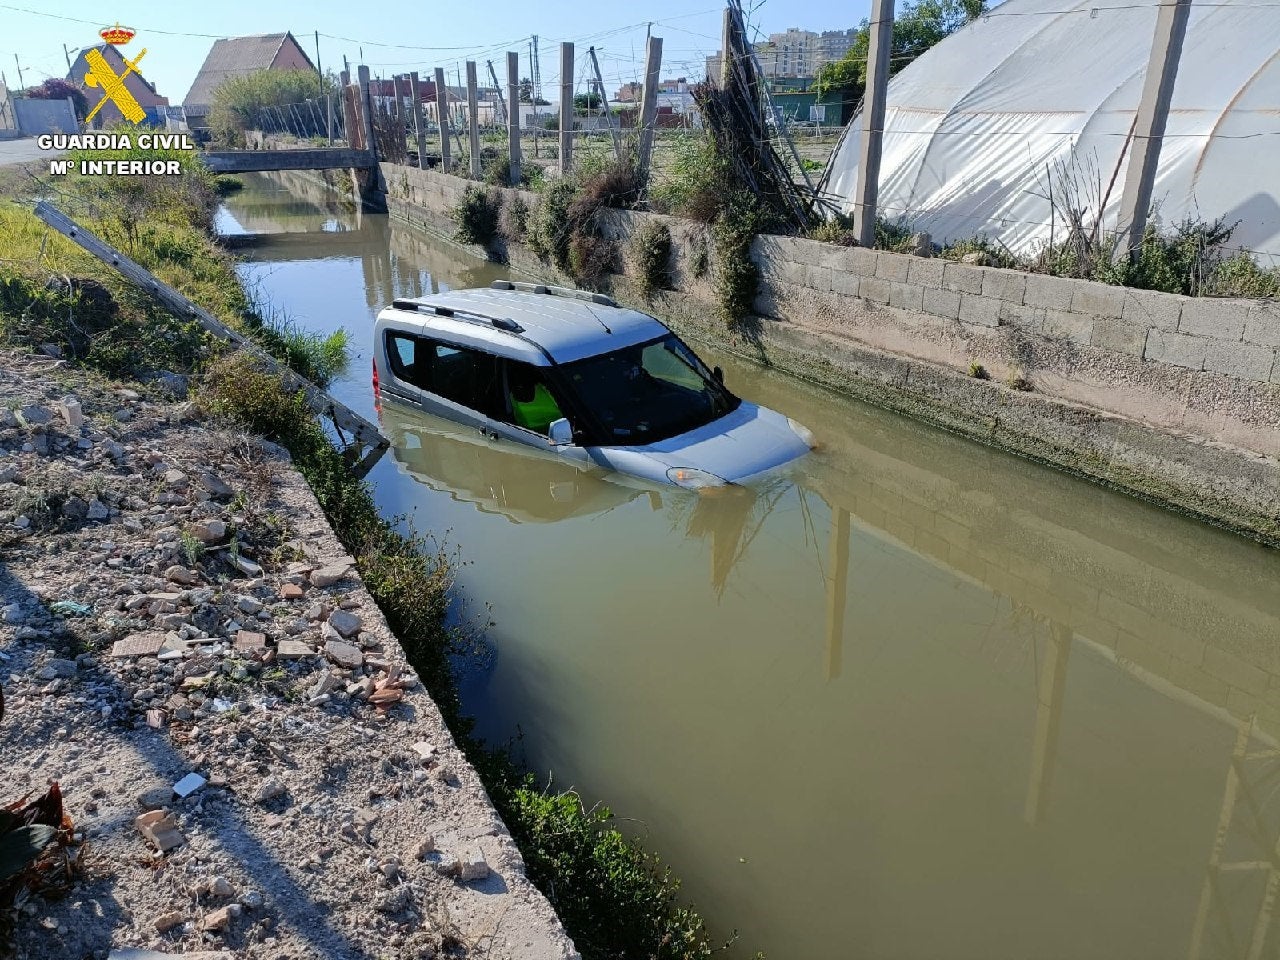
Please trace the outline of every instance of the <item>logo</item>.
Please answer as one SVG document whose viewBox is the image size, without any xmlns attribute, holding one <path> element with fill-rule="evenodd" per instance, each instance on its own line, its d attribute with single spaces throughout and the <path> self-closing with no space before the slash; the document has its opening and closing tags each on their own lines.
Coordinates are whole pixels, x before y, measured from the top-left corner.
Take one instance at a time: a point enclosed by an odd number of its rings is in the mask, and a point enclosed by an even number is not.
<svg viewBox="0 0 1280 960">
<path fill-rule="evenodd" d="M 90 69 L 83 79 L 87 87 L 101 87 L 104 92 L 102 97 L 86 118 L 86 125 L 107 102 L 114 103 L 124 117 L 136 125 L 145 118 L 145 112 L 123 82 L 130 73 L 137 71 L 137 66 L 148 51 L 144 47 L 133 61 L 123 57 L 127 68 L 118 76 L 97 48 L 89 50 L 84 57 Z M 116 46 L 127 44 L 136 33 L 133 29 L 117 25 L 102 29 L 99 34 L 107 43 Z"/>
</svg>

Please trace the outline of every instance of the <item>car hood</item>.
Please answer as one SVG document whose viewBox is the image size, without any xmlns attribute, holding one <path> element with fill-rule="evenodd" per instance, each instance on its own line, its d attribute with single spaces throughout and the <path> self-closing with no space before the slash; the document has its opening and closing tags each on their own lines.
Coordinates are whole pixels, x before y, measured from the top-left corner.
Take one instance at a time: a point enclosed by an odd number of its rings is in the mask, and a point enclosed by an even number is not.
<svg viewBox="0 0 1280 960">
<path fill-rule="evenodd" d="M 786 416 L 743 400 L 735 411 L 692 431 L 644 446 L 612 448 L 650 457 L 670 467 L 684 467 L 707 471 L 729 482 L 738 482 L 793 460 L 808 452 L 810 446 L 791 428 Z"/>
</svg>

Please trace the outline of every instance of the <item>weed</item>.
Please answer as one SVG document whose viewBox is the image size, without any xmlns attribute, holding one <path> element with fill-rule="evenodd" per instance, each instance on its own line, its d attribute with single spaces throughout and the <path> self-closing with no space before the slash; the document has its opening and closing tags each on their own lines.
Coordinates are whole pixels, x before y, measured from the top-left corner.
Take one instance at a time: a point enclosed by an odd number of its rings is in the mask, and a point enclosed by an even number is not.
<svg viewBox="0 0 1280 960">
<path fill-rule="evenodd" d="M 498 218 L 498 232 L 508 243 L 522 243 L 526 236 L 529 213 L 528 205 L 519 194 L 511 193 L 501 206 Z"/>
<path fill-rule="evenodd" d="M 710 271 L 710 250 L 705 238 L 700 236 L 691 243 L 690 264 L 691 275 L 696 279 L 704 279 Z"/>
<path fill-rule="evenodd" d="M 194 568 L 203 554 L 204 547 L 200 540 L 185 530 L 180 536 L 181 549 L 188 568 Z"/>
<path fill-rule="evenodd" d="M 498 227 L 500 196 L 484 187 L 470 184 L 465 190 L 462 199 L 451 215 L 458 226 L 454 236 L 460 243 L 473 244 L 488 248 L 497 234 Z"/>
<path fill-rule="evenodd" d="M 973 378 L 981 380 L 990 380 L 990 374 L 981 363 L 974 361 L 969 364 L 968 371 L 968 375 Z"/>
<path fill-rule="evenodd" d="M 1034 387 L 1032 383 L 1021 370 L 1012 370 L 1005 379 L 1005 384 L 1009 389 L 1017 391 L 1028 392 L 1032 391 Z"/>
<path fill-rule="evenodd" d="M 636 265 L 638 280 L 645 297 L 650 297 L 654 291 L 670 288 L 670 273 L 669 264 L 672 248 L 671 234 L 667 225 L 653 219 L 644 223 L 636 232 L 632 240 L 631 253 Z"/>
</svg>

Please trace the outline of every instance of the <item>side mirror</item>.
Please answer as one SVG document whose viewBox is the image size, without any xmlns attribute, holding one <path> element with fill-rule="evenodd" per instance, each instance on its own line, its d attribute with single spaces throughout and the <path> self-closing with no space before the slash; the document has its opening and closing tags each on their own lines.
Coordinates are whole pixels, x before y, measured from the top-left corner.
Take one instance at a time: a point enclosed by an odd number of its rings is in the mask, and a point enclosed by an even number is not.
<svg viewBox="0 0 1280 960">
<path fill-rule="evenodd" d="M 551 444 L 558 446 L 572 444 L 574 439 L 573 430 L 567 418 L 560 418 L 550 423 L 548 430 L 548 436 Z"/>
<path fill-rule="evenodd" d="M 722 368 L 718 365 L 713 367 L 712 372 L 713 378 L 722 385 L 724 381 L 724 374 Z"/>
</svg>

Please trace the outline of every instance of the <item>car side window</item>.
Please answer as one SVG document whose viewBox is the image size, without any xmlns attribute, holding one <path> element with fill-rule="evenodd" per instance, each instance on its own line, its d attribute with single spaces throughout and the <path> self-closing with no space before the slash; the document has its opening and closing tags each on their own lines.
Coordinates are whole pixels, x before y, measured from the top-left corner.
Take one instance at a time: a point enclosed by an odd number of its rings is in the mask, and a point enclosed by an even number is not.
<svg viewBox="0 0 1280 960">
<path fill-rule="evenodd" d="M 424 339 L 419 341 L 419 350 L 427 353 L 431 374 L 429 390 L 439 396 L 490 417 L 499 418 L 505 409 L 501 389 L 501 371 L 498 358 L 479 350 Z"/>
<path fill-rule="evenodd" d="M 403 382 L 425 389 L 429 389 L 429 365 L 425 350 L 421 348 L 419 338 L 409 334 L 389 330 L 386 342 L 387 354 L 393 375 Z"/>
<path fill-rule="evenodd" d="M 548 434 L 550 424 L 564 416 L 560 403 L 554 394 L 544 369 L 530 364 L 512 360 L 506 360 L 506 410 L 502 420 L 544 436 Z"/>
</svg>

